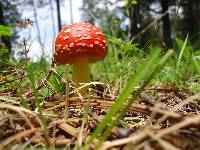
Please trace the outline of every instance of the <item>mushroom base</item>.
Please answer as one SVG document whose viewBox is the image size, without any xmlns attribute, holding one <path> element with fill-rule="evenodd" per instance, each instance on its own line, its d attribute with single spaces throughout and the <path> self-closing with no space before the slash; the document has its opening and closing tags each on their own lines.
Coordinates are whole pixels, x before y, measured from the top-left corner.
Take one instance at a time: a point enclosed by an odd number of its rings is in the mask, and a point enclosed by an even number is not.
<svg viewBox="0 0 200 150">
<path fill-rule="evenodd" d="M 83 57 L 79 58 L 78 57 L 75 61 L 74 59 L 73 66 L 73 72 L 72 77 L 73 75 L 73 80 L 77 85 L 77 87 L 84 86 L 84 82 L 85 83 L 89 83 L 90 81 L 90 74 L 89 65 L 89 61 L 87 57 Z M 87 87 L 82 88 L 79 90 L 80 94 L 82 94 L 86 93 L 87 89 L 88 91 L 89 86 L 85 86 Z M 83 84 L 81 84 L 82 82 Z"/>
</svg>

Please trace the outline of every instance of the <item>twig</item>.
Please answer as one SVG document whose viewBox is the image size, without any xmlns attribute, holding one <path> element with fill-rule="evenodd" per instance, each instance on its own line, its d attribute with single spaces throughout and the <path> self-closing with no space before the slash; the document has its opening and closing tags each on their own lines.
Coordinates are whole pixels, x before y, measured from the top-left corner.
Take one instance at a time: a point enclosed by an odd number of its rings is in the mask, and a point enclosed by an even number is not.
<svg viewBox="0 0 200 150">
<path fill-rule="evenodd" d="M 163 136 L 170 133 L 174 133 L 172 132 L 175 131 L 179 129 L 183 128 L 192 124 L 196 125 L 194 124 L 199 124 L 200 122 L 200 116 L 196 115 L 198 116 L 193 117 L 189 117 L 184 120 L 183 121 L 172 126 L 168 128 L 160 130 L 157 135 L 158 136 L 162 137 Z"/>
<path fill-rule="evenodd" d="M 168 150 L 166 149 L 175 150 L 181 150 L 179 149 L 173 145 L 166 141 L 157 136 L 155 136 L 155 135 L 152 131 L 148 130 L 149 131 L 146 131 L 151 138 L 159 143 L 163 148 L 163 149 Z"/>
<path fill-rule="evenodd" d="M 69 106 L 69 101 L 68 103 L 69 99 L 69 64 L 66 64 L 66 79 L 65 94 L 65 102 L 64 117 L 64 118 L 67 123 L 68 116 L 69 110 L 68 112 Z"/>
<path fill-rule="evenodd" d="M 13 111 L 18 112 L 23 118 L 24 116 L 24 118 L 28 125 L 32 128 L 34 128 L 27 116 L 23 113 L 25 112 L 28 113 L 34 116 L 40 124 L 41 126 L 42 124 L 40 120 L 37 115 L 38 114 L 36 114 L 29 110 L 21 107 L 11 105 L 7 104 L 1 103 L 0 108 L 5 109 L 9 109 Z"/>
<path fill-rule="evenodd" d="M 12 103 L 14 105 L 19 105 L 20 104 L 19 99 L 15 97 L 5 96 L 0 96 L 0 101 L 5 101 L 7 103 Z"/>
<path fill-rule="evenodd" d="M 146 32 L 150 27 L 151 29 L 151 25 L 152 27 L 157 21 L 161 19 L 168 13 L 170 12 L 168 11 L 166 11 L 166 12 L 162 14 L 158 17 L 145 28 L 139 33 L 131 39 L 130 43 L 131 41 L 131 43 L 135 40 L 140 36 Z"/>
<path fill-rule="evenodd" d="M 134 144 L 137 143 L 143 139 L 147 137 L 148 134 L 146 132 L 142 132 L 138 134 L 137 134 L 134 136 L 129 137 L 121 139 L 115 140 L 111 142 L 105 142 L 105 143 L 100 150 L 105 150 L 115 146 L 123 145 L 131 142 L 134 142 Z"/>
<path fill-rule="evenodd" d="M 189 97 L 180 103 L 176 105 L 175 105 L 173 109 L 176 110 L 180 109 L 180 108 L 189 103 L 194 101 L 195 100 L 200 99 L 200 94 L 195 94 L 197 95 L 192 95 L 194 96 Z"/>
<path fill-rule="evenodd" d="M 177 121 L 182 120 L 184 115 L 185 114 L 178 113 L 171 110 L 166 110 L 161 108 L 157 108 L 149 106 L 142 104 L 140 104 L 134 103 L 130 109 L 131 112 L 135 112 L 140 113 L 146 115 L 148 115 L 152 113 L 153 112 L 155 112 L 159 115 L 155 116 L 159 118 L 162 115 L 166 115 L 170 117 L 170 119 L 175 119 Z M 98 101 L 99 104 L 98 107 L 103 108 L 110 108 L 114 103 L 115 102 L 109 101 Z"/>
<path fill-rule="evenodd" d="M 190 97 L 189 97 L 185 100 L 178 104 L 173 107 L 172 109 L 175 111 L 179 109 L 185 105 L 195 100 L 200 98 L 200 94 L 195 94 L 197 95 L 194 95 Z M 167 119 L 169 115 L 167 114 L 166 114 L 160 118 L 157 122 L 156 124 L 162 123 L 163 122 Z"/>
<path fill-rule="evenodd" d="M 155 137 L 156 138 L 163 137 L 163 136 L 168 134 L 185 127 L 192 124 L 199 124 L 200 122 L 200 117 L 198 116 L 194 116 L 196 117 L 190 117 L 189 119 L 189 117 L 182 121 L 168 128 L 162 129 L 161 130 L 156 132 Z M 105 143 L 101 149 L 102 150 L 104 150 L 115 146 L 124 145 L 131 142 L 131 144 L 135 144 L 142 140 L 143 140 L 149 136 L 147 131 L 146 133 L 144 129 L 144 131 L 137 134 L 133 136 L 117 140 L 110 142 Z"/>
<path fill-rule="evenodd" d="M 23 117 L 24 117 L 25 120 L 30 127 L 30 128 L 34 128 L 27 116 L 25 115 L 22 109 L 20 109 L 20 107 L 15 106 L 7 104 L 1 103 L 0 108 L 5 108 L 9 109 L 18 113 Z"/>
<path fill-rule="evenodd" d="M 130 109 L 130 113 L 131 112 L 144 114 L 142 115 L 148 115 L 152 113 L 152 112 L 156 112 L 158 114 L 154 117 L 158 118 L 164 115 L 168 116 L 170 120 L 171 119 L 177 121 L 179 121 L 183 119 L 186 115 L 181 113 L 175 112 L 174 111 L 161 108 L 160 107 L 158 108 L 153 107 L 142 104 L 140 104 L 134 103 Z M 69 105 L 72 106 L 78 104 L 82 106 L 84 106 L 84 103 L 90 102 L 90 105 L 97 108 L 102 109 L 109 109 L 115 102 L 115 100 L 113 99 L 105 99 L 105 100 L 101 98 L 97 97 L 95 98 L 94 96 L 92 99 L 84 98 L 84 101 L 80 100 L 78 97 L 74 97 L 69 99 Z M 46 109 L 43 111 L 49 111 L 60 108 L 64 106 L 65 106 L 65 102 L 58 103 L 60 104 Z"/>
<path fill-rule="evenodd" d="M 21 138 L 28 136 L 33 133 L 36 132 L 40 132 L 43 130 L 40 128 L 31 128 L 33 129 L 26 130 L 22 132 L 18 133 L 7 138 L 1 142 L 0 143 L 0 149 L 2 149 L 9 144 L 15 141 L 17 141 L 21 140 Z"/>
<path fill-rule="evenodd" d="M 72 126 L 66 123 L 62 123 L 58 125 L 59 128 L 63 130 L 67 133 L 74 137 L 75 136 L 77 136 L 78 130 Z"/>
<path fill-rule="evenodd" d="M 72 143 L 72 140 L 70 139 L 62 139 L 54 138 L 50 138 L 50 142 L 53 143 L 55 143 L 56 146 L 64 146 Z M 45 139 L 44 141 L 44 138 L 40 137 L 38 137 L 34 139 L 33 138 L 32 143 L 36 144 L 43 143 L 44 143 Z"/>
</svg>

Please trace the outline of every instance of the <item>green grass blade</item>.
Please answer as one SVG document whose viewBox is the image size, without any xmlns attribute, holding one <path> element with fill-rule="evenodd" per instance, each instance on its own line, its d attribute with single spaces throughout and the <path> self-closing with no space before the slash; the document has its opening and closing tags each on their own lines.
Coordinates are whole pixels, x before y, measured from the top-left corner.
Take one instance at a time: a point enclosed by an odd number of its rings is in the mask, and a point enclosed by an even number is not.
<svg viewBox="0 0 200 150">
<path fill-rule="evenodd" d="M 181 49 L 178 60 L 177 65 L 177 70 L 179 70 L 180 63 L 183 56 L 184 51 L 186 47 L 186 45 L 188 41 L 188 33 Z"/>
<path fill-rule="evenodd" d="M 127 98 L 131 93 L 133 89 L 133 87 L 137 85 L 139 81 L 143 80 L 149 72 L 149 69 L 150 71 L 153 65 L 154 67 L 155 61 L 159 56 L 160 52 L 160 49 L 157 49 L 153 51 L 152 54 L 149 55 L 146 62 L 142 64 L 136 73 L 130 80 L 128 85 L 124 88 L 123 92 L 120 97 L 116 100 L 116 102 L 111 108 L 99 125 L 98 125 L 96 129 L 92 134 L 91 136 L 86 143 L 83 148 L 84 149 L 88 149 L 88 147 L 98 135 L 102 132 L 110 122 L 112 119 L 112 117 L 116 115 L 119 111 L 124 102 L 128 99 Z"/>
<path fill-rule="evenodd" d="M 200 59 L 197 57 L 193 57 L 193 63 L 195 67 L 197 72 L 200 74 Z"/>
<path fill-rule="evenodd" d="M 122 118 L 125 113 L 128 112 L 128 111 L 137 98 L 143 90 L 145 87 L 158 72 L 163 68 L 167 61 L 172 55 L 173 54 L 173 50 L 169 50 L 160 60 L 156 66 L 153 71 L 146 79 L 140 88 L 134 93 L 132 98 L 128 101 L 128 104 L 123 107 L 117 116 L 116 119 L 112 120 L 111 124 L 110 125 L 103 134 L 102 138 L 101 139 L 95 148 L 95 149 L 99 149 L 102 144 L 110 134 L 110 133 L 112 129 L 118 122 L 120 118 Z"/>
<path fill-rule="evenodd" d="M 27 71 L 29 82 L 30 80 L 30 85 L 32 89 L 34 97 L 34 102 L 38 109 L 39 117 L 42 123 L 42 127 L 44 130 L 45 134 L 48 140 L 49 137 L 47 125 L 46 119 L 42 111 L 42 109 L 40 105 L 40 99 L 39 99 L 37 91 L 35 85 L 36 80 L 35 78 L 33 69 L 32 64 L 28 67 L 27 66 Z"/>
</svg>

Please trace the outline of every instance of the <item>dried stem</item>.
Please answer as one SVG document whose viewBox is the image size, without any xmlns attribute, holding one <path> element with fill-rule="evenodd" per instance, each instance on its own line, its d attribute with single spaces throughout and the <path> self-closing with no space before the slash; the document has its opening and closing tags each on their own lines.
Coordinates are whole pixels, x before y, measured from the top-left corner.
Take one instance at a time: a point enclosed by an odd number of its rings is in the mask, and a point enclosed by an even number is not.
<svg viewBox="0 0 200 150">
<path fill-rule="evenodd" d="M 65 103 L 64 118 L 67 123 L 68 115 L 69 101 L 69 64 L 66 64 L 66 79 L 65 94 Z"/>
</svg>

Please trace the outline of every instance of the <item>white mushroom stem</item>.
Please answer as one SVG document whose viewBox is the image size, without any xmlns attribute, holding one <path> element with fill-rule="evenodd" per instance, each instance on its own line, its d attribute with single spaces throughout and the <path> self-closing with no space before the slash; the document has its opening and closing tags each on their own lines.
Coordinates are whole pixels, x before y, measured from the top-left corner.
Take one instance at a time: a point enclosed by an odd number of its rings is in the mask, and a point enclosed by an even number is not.
<svg viewBox="0 0 200 150">
<path fill-rule="evenodd" d="M 78 85 L 76 86 L 80 87 L 80 83 L 89 83 L 90 81 L 90 74 L 89 65 L 89 61 L 87 57 L 81 57 L 76 59 L 75 59 L 73 63 L 73 72 L 72 77 L 73 75 L 73 81 Z M 84 88 L 78 91 L 82 94 L 83 94 L 87 91 L 88 87 Z"/>
</svg>

